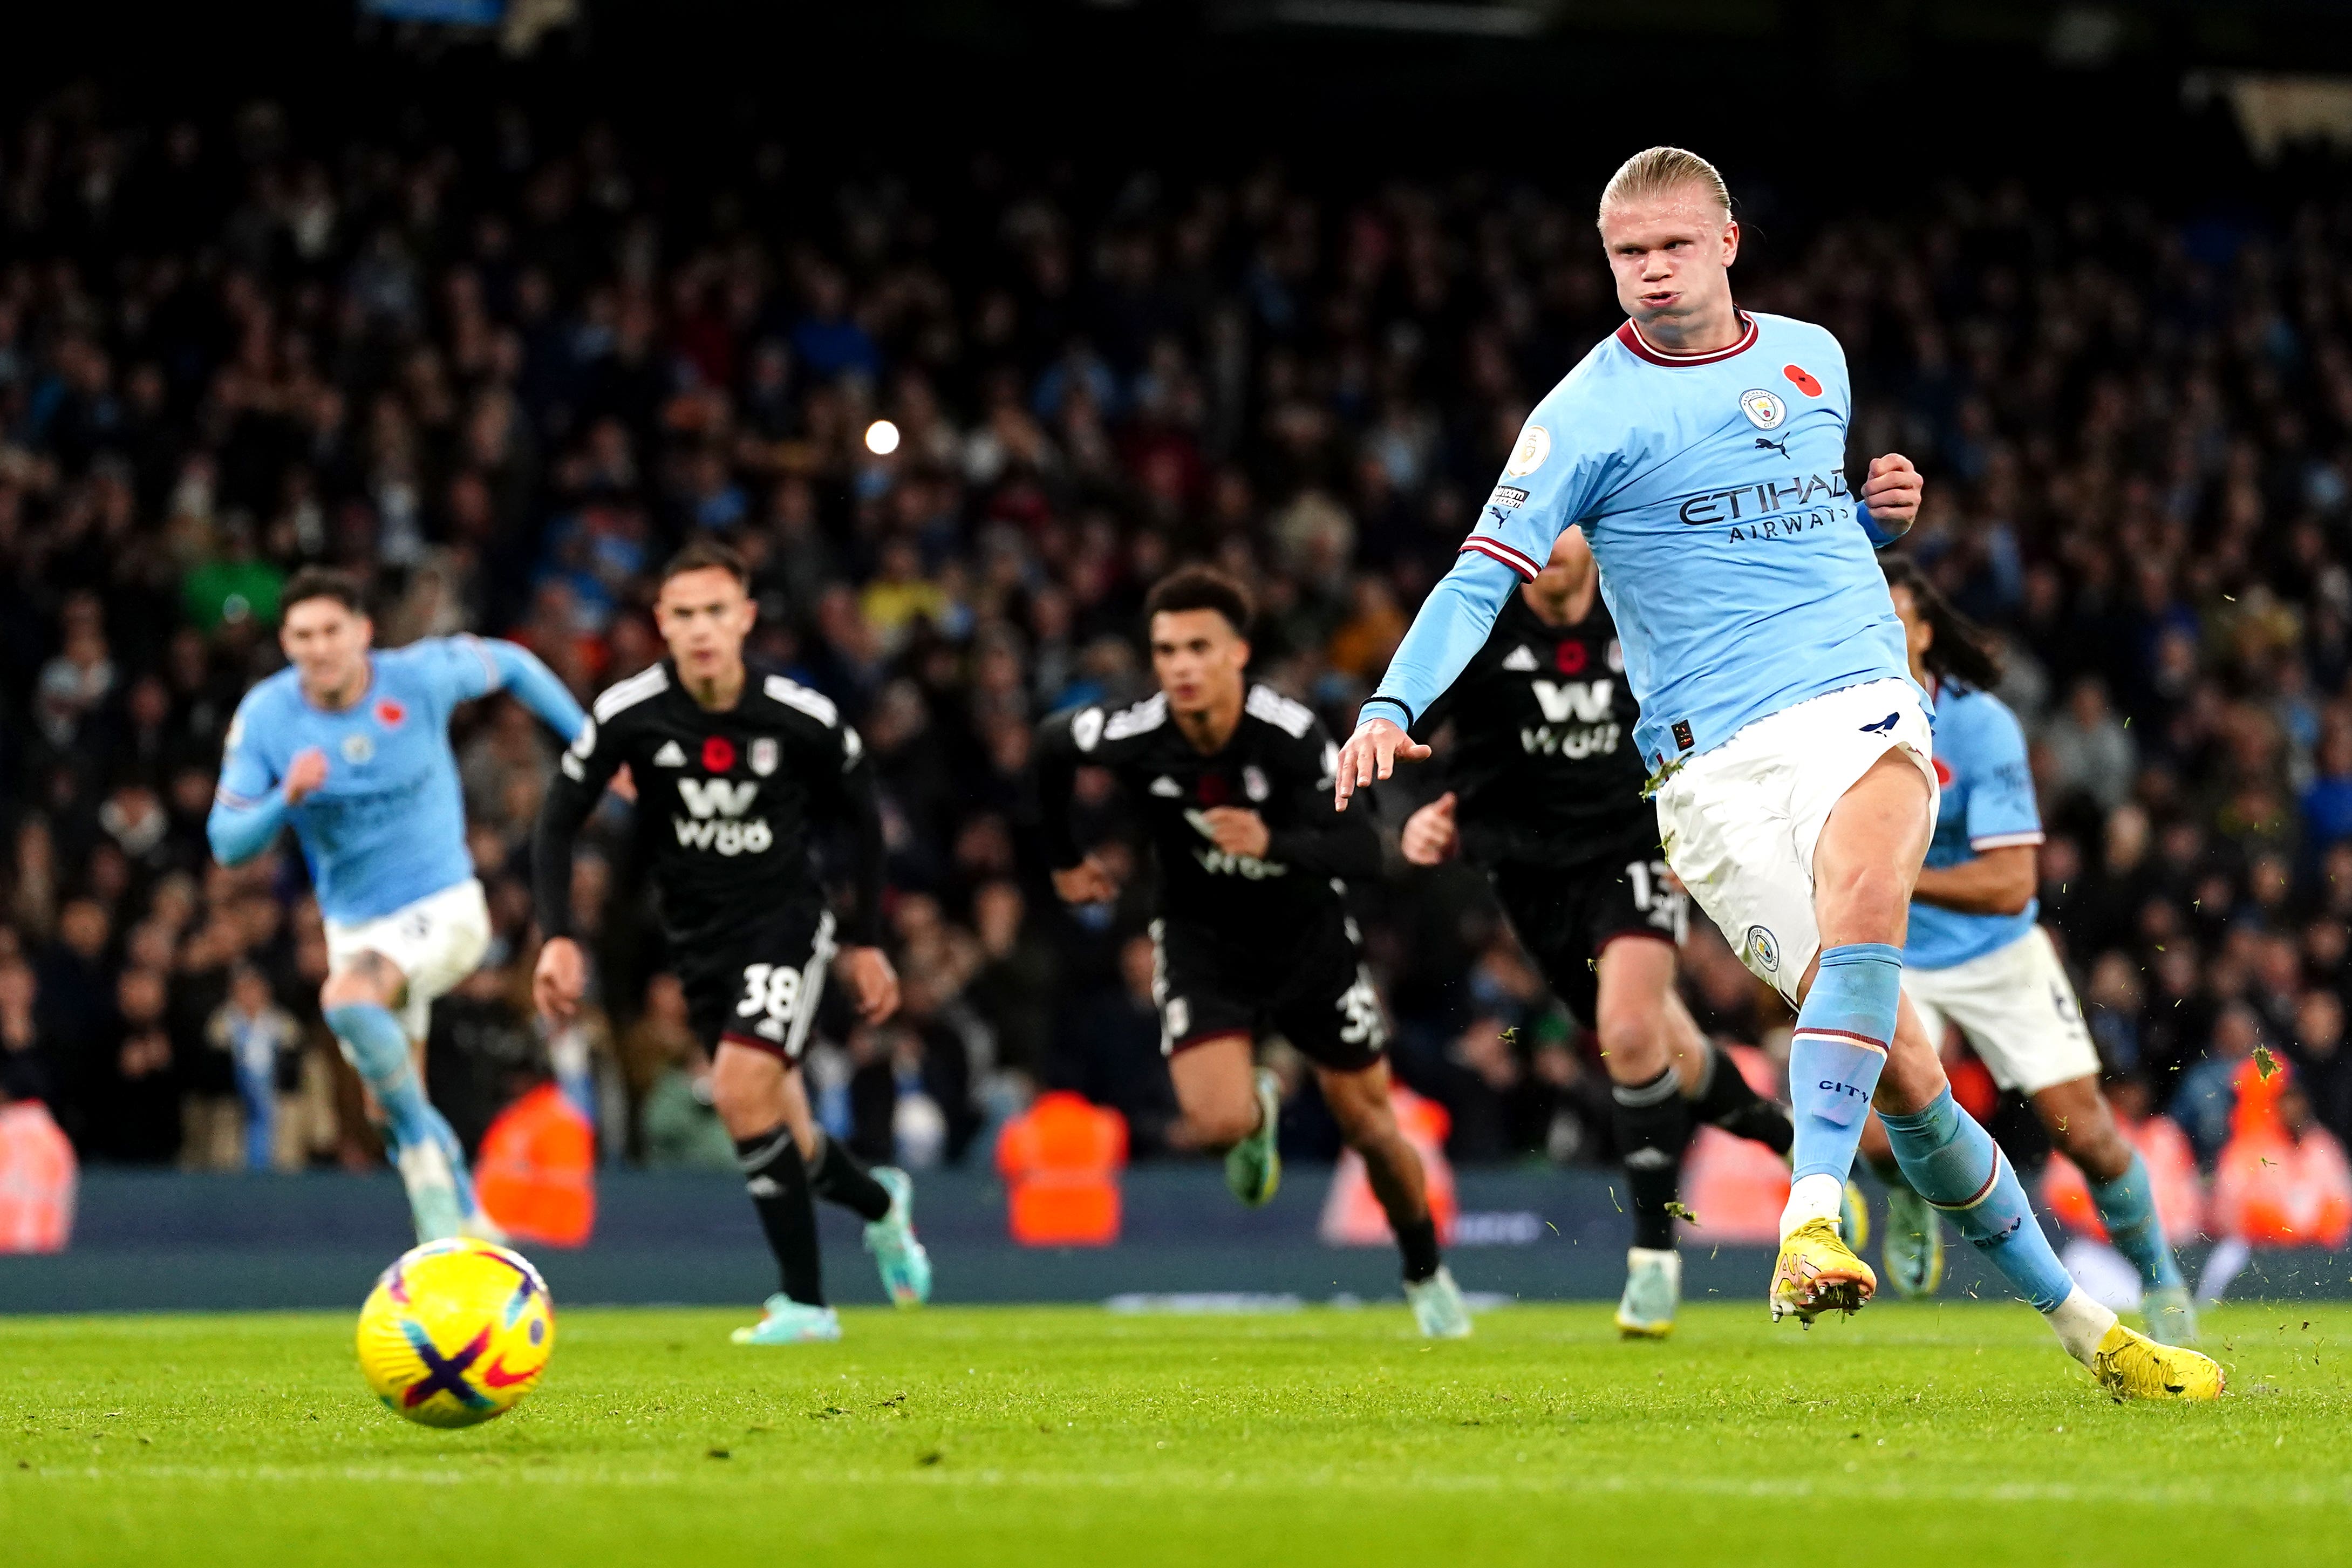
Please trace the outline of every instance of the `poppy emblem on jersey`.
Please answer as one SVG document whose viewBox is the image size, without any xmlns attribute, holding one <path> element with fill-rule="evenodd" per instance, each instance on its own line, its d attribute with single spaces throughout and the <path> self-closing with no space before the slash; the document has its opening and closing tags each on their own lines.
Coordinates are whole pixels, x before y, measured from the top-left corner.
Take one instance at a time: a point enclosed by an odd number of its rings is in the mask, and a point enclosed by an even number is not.
<svg viewBox="0 0 2352 1568">
<path fill-rule="evenodd" d="M 1569 675 L 1581 673 L 1588 661 L 1587 648 L 1580 641 L 1564 640 L 1556 645 L 1555 668 L 1559 673 Z"/>
<path fill-rule="evenodd" d="M 345 761 L 354 765 L 365 764 L 374 756 L 374 747 L 372 739 L 363 733 L 353 733 L 345 736 L 340 745 L 341 752 Z"/>
<path fill-rule="evenodd" d="M 1950 768 L 1941 758 L 1935 758 L 1932 763 L 1939 788 L 1949 789 L 1954 783 L 1954 775 Z"/>
<path fill-rule="evenodd" d="M 1784 366 L 1784 376 L 1809 396 L 1820 396 L 1823 390 L 1819 380 L 1801 367 L 1794 364 Z"/>
<path fill-rule="evenodd" d="M 1263 771 L 1254 763 L 1245 767 L 1244 771 L 1244 787 L 1247 798 L 1253 802 L 1264 802 L 1270 792 L 1267 779 Z"/>
<path fill-rule="evenodd" d="M 733 743 L 722 735 L 706 738 L 702 745 L 700 761 L 704 770 L 716 774 L 731 771 L 737 760 L 737 753 Z"/>
<path fill-rule="evenodd" d="M 1228 797 L 1228 787 L 1223 775 L 1212 773 L 1204 773 L 1196 783 L 1196 793 L 1201 804 L 1212 807 L 1222 805 Z"/>
<path fill-rule="evenodd" d="M 405 718 L 405 707 L 394 699 L 385 698 L 377 703 L 374 711 L 378 721 L 387 729 L 394 729 L 400 726 Z"/>
<path fill-rule="evenodd" d="M 1551 439 L 1547 429 L 1540 426 L 1531 425 L 1527 426 L 1505 469 L 1506 475 L 1515 478 L 1531 474 L 1540 468 L 1549 457 L 1551 447 Z"/>
<path fill-rule="evenodd" d="M 749 752 L 749 763 L 753 773 L 763 777 L 774 773 L 781 757 L 779 743 L 774 737 L 762 736 L 752 739 Z"/>
<path fill-rule="evenodd" d="M 1751 389 L 1742 394 L 1739 400 L 1741 410 L 1752 426 L 1762 430 L 1772 430 L 1784 423 L 1787 414 L 1786 403 L 1777 395 L 1766 389 Z"/>
<path fill-rule="evenodd" d="M 1745 955 L 1752 967 L 1759 968 L 1768 973 L 1777 973 L 1780 958 L 1777 940 L 1768 928 L 1752 924 L 1748 930 L 1744 942 Z"/>
</svg>

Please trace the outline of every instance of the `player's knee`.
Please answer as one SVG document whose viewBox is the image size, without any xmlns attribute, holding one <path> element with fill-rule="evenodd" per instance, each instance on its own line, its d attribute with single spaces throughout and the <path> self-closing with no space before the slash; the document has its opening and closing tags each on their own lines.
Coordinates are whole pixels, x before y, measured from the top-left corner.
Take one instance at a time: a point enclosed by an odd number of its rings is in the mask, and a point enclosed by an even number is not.
<svg viewBox="0 0 2352 1568">
<path fill-rule="evenodd" d="M 1204 1148 L 1227 1149 L 1244 1141 L 1258 1130 L 1259 1108 L 1255 1099 L 1238 1099 L 1190 1109 L 1187 1115 L 1196 1139 Z"/>
<path fill-rule="evenodd" d="M 1619 1081 L 1653 1079 L 1666 1065 L 1667 1054 L 1663 1001 L 1654 998 L 1644 1002 L 1631 1002 L 1601 1009 L 1594 1030 L 1611 1077 Z"/>
<path fill-rule="evenodd" d="M 2066 1126 L 2051 1128 L 2057 1147 L 2094 1182 L 2111 1181 L 2124 1174 L 2131 1166 L 2132 1151 L 2110 1118 L 2103 1115 L 2069 1119 Z"/>
<path fill-rule="evenodd" d="M 331 973 L 320 986 L 320 1003 L 322 1013 L 348 1005 L 380 1004 L 373 987 L 367 985 L 350 971 L 337 971 Z"/>
<path fill-rule="evenodd" d="M 1392 1109 L 1384 1098 L 1326 1092 L 1325 1099 L 1347 1146 L 1360 1152 L 1378 1148 L 1402 1137 Z"/>
<path fill-rule="evenodd" d="M 1824 936 L 1835 931 L 1842 942 L 1893 942 L 1903 930 L 1910 899 L 1909 879 L 1893 865 L 1860 864 L 1843 868 L 1817 885 Z"/>
</svg>

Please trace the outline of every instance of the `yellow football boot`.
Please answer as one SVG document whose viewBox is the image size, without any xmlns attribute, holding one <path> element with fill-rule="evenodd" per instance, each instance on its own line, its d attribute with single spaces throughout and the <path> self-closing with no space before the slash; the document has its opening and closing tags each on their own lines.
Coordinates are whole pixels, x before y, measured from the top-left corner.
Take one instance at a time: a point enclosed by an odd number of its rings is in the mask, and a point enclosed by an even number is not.
<svg viewBox="0 0 2352 1568">
<path fill-rule="evenodd" d="M 1874 1274 L 1844 1242 L 1834 1219 L 1819 1216 L 1801 1225 L 1782 1241 L 1769 1299 L 1774 1321 L 1792 1314 L 1808 1326 L 1819 1313 L 1833 1310 L 1854 1312 L 1870 1300 L 1877 1287 Z"/>
<path fill-rule="evenodd" d="M 2118 1323 L 2102 1337 L 2090 1364 L 2096 1381 L 2119 1402 L 2126 1398 L 2206 1400 L 2219 1398 L 2225 1389 L 2224 1371 L 2214 1360 L 2194 1350 L 2163 1344 Z"/>
</svg>

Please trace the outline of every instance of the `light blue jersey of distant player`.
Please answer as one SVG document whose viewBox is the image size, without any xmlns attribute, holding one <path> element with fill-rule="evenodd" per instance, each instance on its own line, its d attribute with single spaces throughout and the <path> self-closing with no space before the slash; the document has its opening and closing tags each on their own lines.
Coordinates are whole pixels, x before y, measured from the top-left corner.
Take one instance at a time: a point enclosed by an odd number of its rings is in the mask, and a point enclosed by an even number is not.
<svg viewBox="0 0 2352 1568">
<path fill-rule="evenodd" d="M 1445 689 L 1483 641 L 1515 578 L 1533 579 L 1565 528 L 1580 523 L 1592 548 L 1642 715 L 1635 740 L 1653 770 L 1719 745 L 1748 723 L 1812 698 L 1875 679 L 1908 679 L 1905 640 L 1844 466 L 1851 399 L 1844 354 L 1828 331 L 1785 317 L 1743 314 L 1740 342 L 1718 353 L 1673 357 L 1655 351 L 1629 322 L 1601 342 L 1537 406 L 1453 570 L 1432 593 L 1363 715 L 1412 722 Z"/>
<path fill-rule="evenodd" d="M 585 716 L 544 665 L 512 643 L 456 636 L 370 654 L 371 680 L 362 699 L 344 710 L 322 710 L 305 698 L 295 668 L 284 668 L 255 686 L 241 703 L 228 732 L 211 829 L 216 854 L 232 864 L 265 848 L 281 822 L 290 822 L 303 848 L 324 919 L 341 926 L 379 918 L 474 877 L 466 838 L 462 789 L 446 728 L 456 706 L 507 686 L 568 742 Z M 324 784 L 299 805 L 284 808 L 281 784 L 296 755 L 315 746 L 325 753 L 329 769 Z"/>
<path fill-rule="evenodd" d="M 2000 847 L 2038 845 L 2044 840 L 2022 731 L 2012 712 L 1993 695 L 1967 686 L 1945 682 L 1936 694 L 1935 760 L 1940 788 L 1938 816 L 1925 862 L 1929 868 L 1956 866 Z M 1914 901 L 1903 962 L 1906 969 L 1947 969 L 2001 949 L 2027 934 L 2036 923 L 2038 902 L 2010 915 L 1964 913 Z"/>
</svg>

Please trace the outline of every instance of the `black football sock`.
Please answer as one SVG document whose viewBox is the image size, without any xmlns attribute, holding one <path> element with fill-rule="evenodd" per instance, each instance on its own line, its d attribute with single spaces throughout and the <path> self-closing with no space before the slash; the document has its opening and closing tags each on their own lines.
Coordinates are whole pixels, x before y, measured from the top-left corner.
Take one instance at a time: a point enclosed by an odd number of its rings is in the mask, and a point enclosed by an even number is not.
<svg viewBox="0 0 2352 1568">
<path fill-rule="evenodd" d="M 1409 1283 L 1419 1283 L 1434 1276 L 1442 1264 L 1434 1218 L 1425 1213 L 1420 1219 L 1400 1225 L 1392 1223 L 1403 1261 L 1402 1278 Z"/>
<path fill-rule="evenodd" d="M 1690 1132 L 1690 1112 L 1674 1069 L 1669 1066 L 1646 1083 L 1612 1085 L 1612 1122 L 1631 1192 L 1634 1227 L 1634 1247 L 1664 1251 L 1675 1246 L 1674 1216 L 1670 1210 L 1678 1196 L 1680 1156 Z"/>
<path fill-rule="evenodd" d="M 820 1131 L 818 1153 L 808 1164 L 810 1188 L 815 1197 L 849 1209 L 870 1224 L 887 1217 L 892 1203 L 888 1193 L 839 1141 Z"/>
<path fill-rule="evenodd" d="M 1700 1092 L 1692 1100 L 1692 1114 L 1698 1121 L 1765 1145 L 1777 1154 L 1786 1155 L 1793 1144 L 1793 1128 L 1788 1110 L 1755 1091 L 1735 1062 L 1718 1047 L 1709 1043 Z"/>
<path fill-rule="evenodd" d="M 779 1267 L 782 1294 L 796 1302 L 814 1307 L 824 1304 L 815 1219 L 806 1169 L 790 1128 L 782 1124 L 766 1134 L 734 1141 L 747 1189 Z"/>
</svg>

